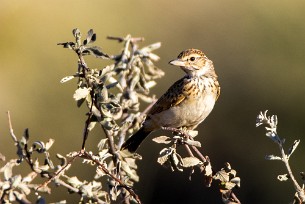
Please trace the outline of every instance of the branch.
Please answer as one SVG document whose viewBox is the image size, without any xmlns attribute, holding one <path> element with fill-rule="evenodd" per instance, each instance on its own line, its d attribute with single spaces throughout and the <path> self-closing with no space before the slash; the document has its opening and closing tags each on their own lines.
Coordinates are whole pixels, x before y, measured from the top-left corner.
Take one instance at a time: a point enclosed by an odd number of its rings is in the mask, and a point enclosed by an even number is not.
<svg viewBox="0 0 305 204">
<path fill-rule="evenodd" d="M 134 191 L 131 187 L 127 186 L 124 182 L 112 174 L 99 160 L 93 157 L 92 156 L 92 155 L 85 151 L 84 152 L 80 152 L 79 155 L 80 157 L 89 159 L 95 162 L 104 172 L 104 173 L 110 177 L 115 181 L 122 187 L 127 190 L 130 194 L 131 195 L 134 197 L 137 202 L 137 203 L 141 204 L 141 202 L 139 197 Z"/>
</svg>

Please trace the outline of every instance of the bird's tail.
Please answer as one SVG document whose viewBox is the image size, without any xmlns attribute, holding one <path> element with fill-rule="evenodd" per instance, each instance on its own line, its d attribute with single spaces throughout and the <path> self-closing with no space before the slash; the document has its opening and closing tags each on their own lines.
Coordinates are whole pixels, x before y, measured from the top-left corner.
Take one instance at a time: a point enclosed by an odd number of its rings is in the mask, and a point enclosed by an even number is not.
<svg viewBox="0 0 305 204">
<path fill-rule="evenodd" d="M 151 132 L 146 130 L 142 127 L 134 134 L 124 142 L 121 148 L 121 150 L 127 149 L 130 152 L 135 152 L 142 142 Z"/>
</svg>

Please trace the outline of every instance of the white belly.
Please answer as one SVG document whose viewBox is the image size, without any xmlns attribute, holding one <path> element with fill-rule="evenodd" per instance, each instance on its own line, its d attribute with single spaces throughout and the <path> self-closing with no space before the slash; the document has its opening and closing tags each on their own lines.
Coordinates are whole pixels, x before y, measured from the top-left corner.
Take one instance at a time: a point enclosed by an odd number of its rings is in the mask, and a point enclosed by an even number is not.
<svg viewBox="0 0 305 204">
<path fill-rule="evenodd" d="M 166 127 L 172 127 L 176 128 L 185 127 L 189 129 L 194 129 L 199 124 L 209 115 L 213 108 L 215 103 L 215 96 L 216 95 L 212 94 L 203 95 L 205 96 L 191 101 L 186 100 L 177 106 L 169 108 L 169 109 L 160 113 L 154 115 L 150 117 L 152 121 L 146 121 L 153 126 Z"/>
</svg>

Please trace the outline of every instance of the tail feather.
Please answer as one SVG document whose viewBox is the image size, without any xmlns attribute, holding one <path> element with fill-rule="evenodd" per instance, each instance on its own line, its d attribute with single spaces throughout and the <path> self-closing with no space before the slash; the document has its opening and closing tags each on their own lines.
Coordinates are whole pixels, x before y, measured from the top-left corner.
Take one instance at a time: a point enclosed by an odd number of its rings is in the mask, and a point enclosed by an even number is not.
<svg viewBox="0 0 305 204">
<path fill-rule="evenodd" d="M 138 130 L 138 131 L 125 141 L 121 148 L 121 150 L 127 149 L 130 152 L 135 152 L 142 142 L 151 132 L 146 130 L 143 127 Z"/>
</svg>

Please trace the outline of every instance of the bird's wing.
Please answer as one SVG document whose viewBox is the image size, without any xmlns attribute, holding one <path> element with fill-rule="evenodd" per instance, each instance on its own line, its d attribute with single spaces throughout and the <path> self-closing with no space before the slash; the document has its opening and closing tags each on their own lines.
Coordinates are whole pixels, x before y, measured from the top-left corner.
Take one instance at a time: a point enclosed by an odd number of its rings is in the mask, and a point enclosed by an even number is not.
<svg viewBox="0 0 305 204">
<path fill-rule="evenodd" d="M 156 114 L 168 109 L 171 107 L 179 105 L 179 104 L 185 100 L 188 95 L 187 92 L 192 88 L 191 85 L 190 81 L 191 80 L 186 77 L 184 77 L 176 82 L 167 90 L 165 94 L 163 94 L 150 110 L 147 116 Z"/>
</svg>

